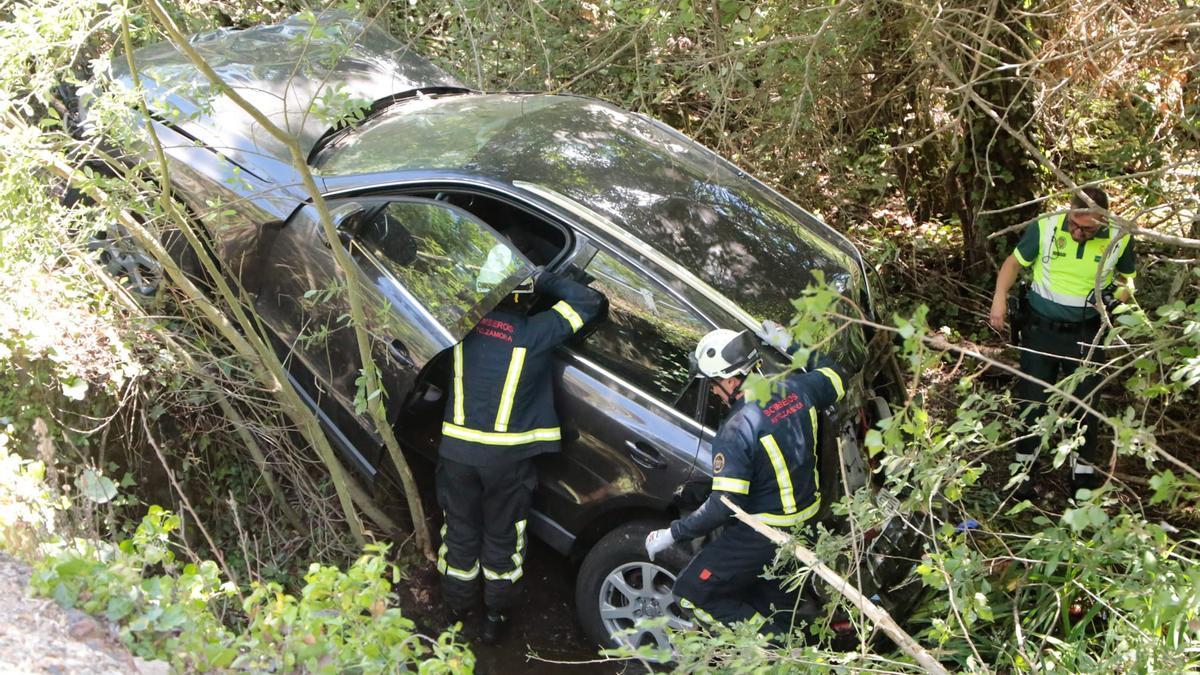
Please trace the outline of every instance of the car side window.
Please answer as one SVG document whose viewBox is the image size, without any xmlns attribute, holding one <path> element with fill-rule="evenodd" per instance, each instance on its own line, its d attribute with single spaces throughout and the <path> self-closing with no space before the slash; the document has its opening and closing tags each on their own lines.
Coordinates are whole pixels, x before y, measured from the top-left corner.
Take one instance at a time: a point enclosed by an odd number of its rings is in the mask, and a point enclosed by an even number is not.
<svg viewBox="0 0 1200 675">
<path fill-rule="evenodd" d="M 681 301 L 646 276 L 604 251 L 598 251 L 585 270 L 594 280 L 591 287 L 605 294 L 609 302 L 607 318 L 581 343 L 574 347 L 580 354 L 593 360 L 666 403 L 671 404 L 688 383 L 688 356 L 697 342 L 709 329 L 708 324 Z M 690 414 L 696 403 L 692 398 L 692 408 L 684 411 Z"/>
<path fill-rule="evenodd" d="M 484 223 L 456 207 L 429 200 L 393 201 L 381 209 L 369 212 L 356 229 L 350 252 L 379 266 L 397 281 L 444 326 L 459 337 L 468 331 L 509 292 L 533 271 L 532 266 L 510 242 Z"/>
</svg>

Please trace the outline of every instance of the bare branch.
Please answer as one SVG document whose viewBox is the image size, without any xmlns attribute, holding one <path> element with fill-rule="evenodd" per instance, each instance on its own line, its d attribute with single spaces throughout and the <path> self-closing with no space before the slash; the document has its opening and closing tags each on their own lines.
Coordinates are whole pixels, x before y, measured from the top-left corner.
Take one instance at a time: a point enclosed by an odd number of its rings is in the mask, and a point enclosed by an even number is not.
<svg viewBox="0 0 1200 675">
<path fill-rule="evenodd" d="M 791 549 L 795 557 L 840 593 L 881 629 L 907 654 L 913 658 L 926 672 L 938 675 L 948 675 L 948 671 L 926 650 L 898 625 L 888 612 L 863 595 L 859 590 L 818 559 L 812 551 L 796 542 Z M 765 524 L 736 505 L 725 495 L 720 499 L 733 513 L 736 518 L 779 546 L 788 546 L 791 541 L 788 536 L 776 529 Z"/>
</svg>

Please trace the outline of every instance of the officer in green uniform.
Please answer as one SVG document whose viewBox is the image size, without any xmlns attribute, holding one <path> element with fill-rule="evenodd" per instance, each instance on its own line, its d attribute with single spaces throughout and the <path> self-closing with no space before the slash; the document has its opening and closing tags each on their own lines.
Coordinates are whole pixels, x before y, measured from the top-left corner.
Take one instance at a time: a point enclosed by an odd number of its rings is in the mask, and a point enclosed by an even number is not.
<svg viewBox="0 0 1200 675">
<path fill-rule="evenodd" d="M 1008 294 L 1022 267 L 1032 267 L 1033 277 L 1020 320 L 1020 369 L 1025 374 L 1053 384 L 1073 373 L 1086 358 L 1097 361 L 1103 350 L 1091 348 L 1102 325 L 1094 303 L 1097 272 L 1103 287 L 1118 301 L 1128 301 L 1136 271 L 1132 237 L 1124 235 L 1109 250 L 1114 235 L 1104 221 L 1103 212 L 1108 210 L 1108 196 L 1097 186 L 1082 189 L 1101 211 L 1097 212 L 1078 194 L 1072 198 L 1069 213 L 1044 216 L 1025 232 L 1019 244 L 1002 266 L 996 283 L 990 317 L 991 327 L 1003 331 L 1006 319 Z M 1098 420 L 1088 417 L 1083 420 L 1086 425 L 1084 445 L 1071 458 L 1071 489 L 1096 486 L 1101 482 L 1094 465 Z M 1015 389 L 1019 399 L 1029 402 L 1022 416 L 1029 427 L 1044 414 L 1049 391 L 1023 378 Z M 1031 429 L 1017 446 L 1016 461 L 1030 465 L 1037 457 L 1041 436 Z M 1101 379 L 1092 374 L 1077 385 L 1073 394 L 1087 401 Z M 1036 494 L 1032 480 L 1026 480 L 1018 490 L 1018 496 L 1031 497 Z"/>
</svg>

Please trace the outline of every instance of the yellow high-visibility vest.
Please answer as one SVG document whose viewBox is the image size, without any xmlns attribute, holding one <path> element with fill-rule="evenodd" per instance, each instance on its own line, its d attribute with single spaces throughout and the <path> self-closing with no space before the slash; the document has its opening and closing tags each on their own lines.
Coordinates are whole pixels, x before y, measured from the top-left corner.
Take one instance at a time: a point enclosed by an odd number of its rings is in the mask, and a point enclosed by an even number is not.
<svg viewBox="0 0 1200 675">
<path fill-rule="evenodd" d="M 1101 269 L 1101 288 L 1112 283 L 1117 262 L 1131 241 L 1130 235 L 1124 235 L 1106 256 L 1112 237 L 1098 235 L 1079 245 L 1062 226 L 1067 215 L 1057 214 L 1044 217 L 1037 221 L 1039 248 L 1037 257 L 1033 262 L 1033 276 L 1032 291 L 1044 299 L 1067 307 L 1080 308 L 1088 306 L 1088 297 L 1095 287 L 1097 270 Z M 1021 264 L 1029 264 L 1018 251 L 1016 255 Z"/>
</svg>

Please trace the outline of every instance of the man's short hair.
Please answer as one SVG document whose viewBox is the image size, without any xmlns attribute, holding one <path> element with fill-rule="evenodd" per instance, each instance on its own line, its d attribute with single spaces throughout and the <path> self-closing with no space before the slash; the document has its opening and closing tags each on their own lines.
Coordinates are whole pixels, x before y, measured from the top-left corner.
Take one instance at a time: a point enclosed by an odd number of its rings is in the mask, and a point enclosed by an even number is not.
<svg viewBox="0 0 1200 675">
<path fill-rule="evenodd" d="M 1100 209 L 1107 210 L 1109 205 L 1108 195 L 1102 188 L 1095 186 L 1082 187 L 1080 191 L 1088 196 Z M 1078 209 L 1080 210 L 1092 208 L 1084 198 L 1077 193 L 1072 196 L 1070 204 L 1072 209 Z"/>
</svg>

